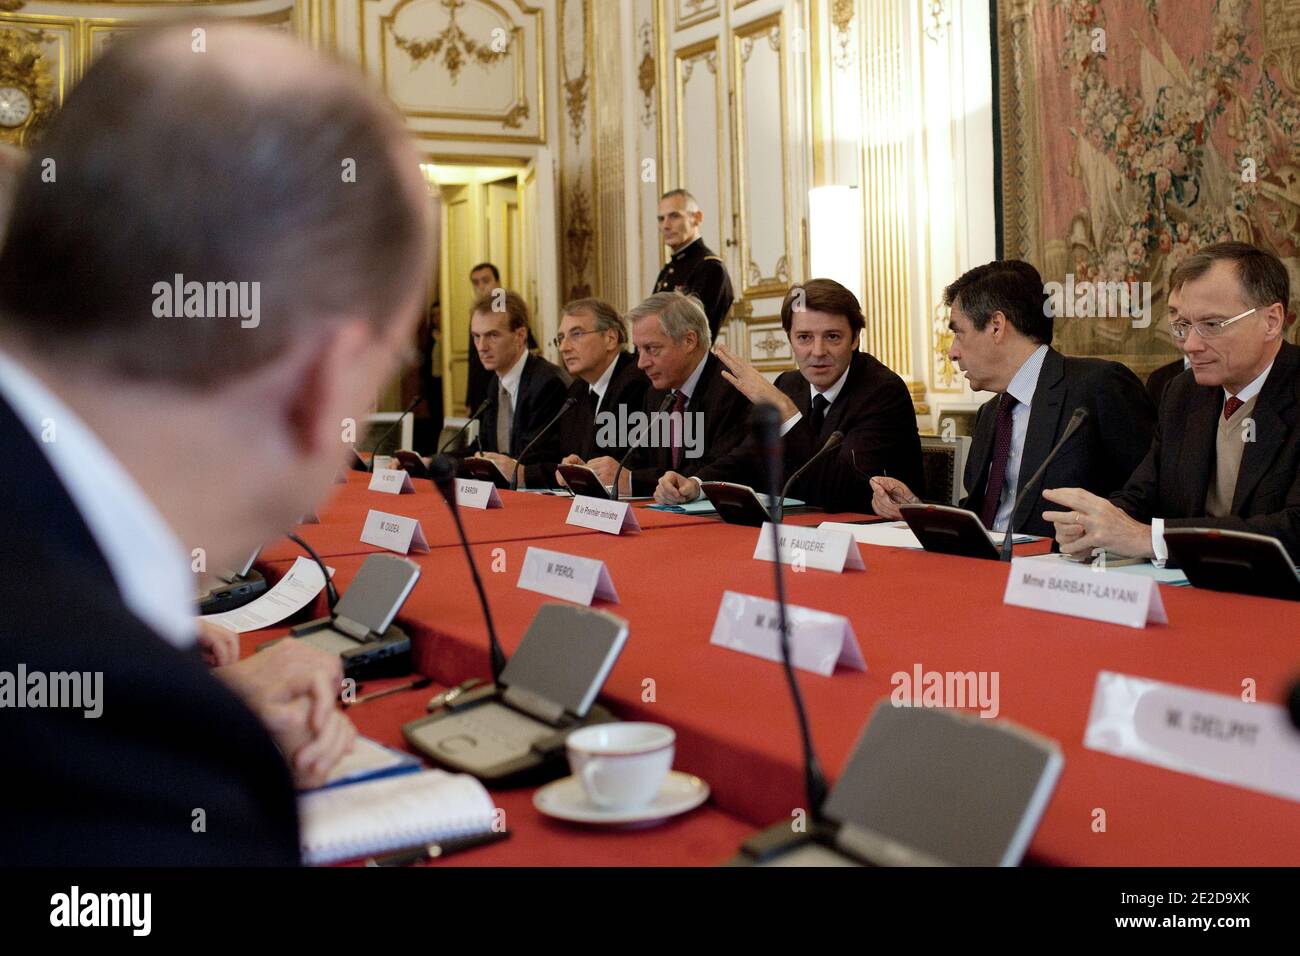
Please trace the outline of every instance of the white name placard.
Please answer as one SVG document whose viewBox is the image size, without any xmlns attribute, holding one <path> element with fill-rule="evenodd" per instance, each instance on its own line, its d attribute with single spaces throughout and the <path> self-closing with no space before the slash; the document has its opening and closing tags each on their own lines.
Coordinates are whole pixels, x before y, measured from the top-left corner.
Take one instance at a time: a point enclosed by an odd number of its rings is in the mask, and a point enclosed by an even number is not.
<svg viewBox="0 0 1300 956">
<path fill-rule="evenodd" d="M 364 543 L 370 544 L 405 555 L 411 551 L 426 552 L 430 549 L 417 519 L 396 515 L 374 510 L 368 510 L 360 539 Z"/>
<path fill-rule="evenodd" d="M 415 490 L 409 474 L 404 469 L 382 468 L 376 468 L 372 475 L 368 486 L 369 490 L 393 494 L 414 493 Z"/>
<path fill-rule="evenodd" d="M 844 532 L 786 525 L 780 526 L 781 560 L 786 564 L 841 573 L 846 568 L 865 569 L 858 542 L 850 535 Z M 774 524 L 764 523 L 753 554 L 754 559 L 773 561 L 772 535 Z"/>
<path fill-rule="evenodd" d="M 618 597 L 605 564 L 601 561 L 533 547 L 528 547 L 517 585 L 521 588 L 589 606 L 596 597 L 618 603 Z"/>
<path fill-rule="evenodd" d="M 640 533 L 639 524 L 628 502 L 617 502 L 579 495 L 574 498 L 565 523 L 617 535 L 623 532 Z"/>
<path fill-rule="evenodd" d="M 1074 565 L 1048 558 L 1013 558 L 1003 603 L 1143 629 L 1148 622 L 1167 623 L 1167 618 L 1157 585 L 1153 579 L 1103 570 L 1090 565 Z"/>
<path fill-rule="evenodd" d="M 846 617 L 799 606 L 786 605 L 791 664 L 827 677 L 832 674 L 837 664 L 853 670 L 865 671 L 867 667 L 851 625 Z M 781 661 L 778 605 L 774 601 L 725 590 L 709 643 L 775 661 Z"/>
<path fill-rule="evenodd" d="M 1242 701 L 1239 697 L 1206 691 L 1101 670 L 1097 678 L 1083 745 L 1087 748 L 1300 802 L 1300 736 L 1291 725 L 1286 710 L 1275 704 Z"/>
<path fill-rule="evenodd" d="M 499 508 L 503 507 L 503 503 L 494 483 L 490 481 L 471 479 L 457 479 L 456 486 L 456 498 L 459 506 L 478 509 Z"/>
</svg>

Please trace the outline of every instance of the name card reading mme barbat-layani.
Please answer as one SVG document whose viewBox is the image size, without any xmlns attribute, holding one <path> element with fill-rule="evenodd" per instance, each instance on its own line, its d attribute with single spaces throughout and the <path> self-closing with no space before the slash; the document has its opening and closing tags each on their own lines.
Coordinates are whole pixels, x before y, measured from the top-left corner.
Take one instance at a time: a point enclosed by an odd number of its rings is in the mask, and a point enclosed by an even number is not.
<svg viewBox="0 0 1300 956">
<path fill-rule="evenodd" d="M 456 498 L 458 506 L 478 509 L 503 508 L 503 503 L 494 483 L 490 481 L 471 479 L 456 479 Z"/>
<path fill-rule="evenodd" d="M 597 560 L 529 546 L 526 553 L 517 586 L 526 589 L 581 604 L 590 606 L 595 596 L 616 603 L 619 599 L 604 562 Z"/>
<path fill-rule="evenodd" d="M 846 567 L 861 570 L 865 569 L 858 542 L 848 533 L 782 524 L 780 530 L 781 561 L 786 564 L 841 573 Z M 773 523 L 765 522 L 759 536 L 753 558 L 771 561 Z"/>
<path fill-rule="evenodd" d="M 1105 671 L 1098 673 L 1084 740 L 1085 748 L 1300 802 L 1300 735 L 1292 728 L 1286 709 L 1274 704 L 1244 701 L 1238 697 Z"/>
<path fill-rule="evenodd" d="M 369 490 L 392 494 L 414 493 L 415 490 L 409 474 L 404 469 L 378 468 L 373 472 L 368 486 Z"/>
<path fill-rule="evenodd" d="M 1004 603 L 1034 609 L 1123 625 L 1133 628 L 1143 628 L 1149 622 L 1168 623 L 1157 584 L 1153 579 L 1115 572 L 1102 571 L 1090 565 L 1076 565 L 1053 556 L 1013 558 L 1004 597 Z"/>
<path fill-rule="evenodd" d="M 583 527 L 616 535 L 623 532 L 640 533 L 640 526 L 628 502 L 618 502 L 603 500 L 588 496 L 578 495 L 574 499 L 566 520 L 567 524 Z"/>
<path fill-rule="evenodd" d="M 404 555 L 413 549 L 418 552 L 428 552 L 429 548 L 418 520 L 374 510 L 369 510 L 367 514 L 360 538 L 362 542 L 386 549 Z"/>
<path fill-rule="evenodd" d="M 794 605 L 787 605 L 787 625 L 789 630 L 791 663 L 796 667 L 830 677 L 837 664 L 850 669 L 865 671 L 867 667 L 849 620 L 843 616 Z M 775 601 L 725 590 L 709 643 L 775 661 L 781 661 L 778 607 Z"/>
</svg>

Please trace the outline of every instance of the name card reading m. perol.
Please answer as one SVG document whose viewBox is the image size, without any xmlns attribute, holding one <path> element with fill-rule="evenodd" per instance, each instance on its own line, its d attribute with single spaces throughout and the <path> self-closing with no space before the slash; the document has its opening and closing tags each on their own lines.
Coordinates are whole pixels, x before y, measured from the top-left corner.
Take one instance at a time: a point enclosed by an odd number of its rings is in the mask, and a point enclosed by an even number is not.
<svg viewBox="0 0 1300 956">
<path fill-rule="evenodd" d="M 589 606 L 596 596 L 614 603 L 619 599 L 603 561 L 532 547 L 528 547 L 517 585 L 521 588 Z"/>
<path fill-rule="evenodd" d="M 617 535 L 623 532 L 639 533 L 640 529 L 636 517 L 628 502 L 617 502 L 579 495 L 574 498 L 565 523 Z"/>
<path fill-rule="evenodd" d="M 429 552 L 427 542 L 417 519 L 395 515 L 370 509 L 367 514 L 360 538 L 362 542 L 386 549 L 404 555 L 413 550 L 420 552 Z"/>
<path fill-rule="evenodd" d="M 1084 742 L 1086 748 L 1300 802 L 1300 734 L 1292 727 L 1286 709 L 1275 704 L 1242 701 L 1239 697 L 1196 689 L 1101 670 L 1097 677 Z"/>
<path fill-rule="evenodd" d="M 837 665 L 864 672 L 867 668 L 851 624 L 846 617 L 799 606 L 787 605 L 787 622 L 792 665 L 828 677 Z M 775 661 L 781 661 L 778 605 L 774 601 L 725 590 L 709 643 Z"/>
<path fill-rule="evenodd" d="M 1148 622 L 1167 623 L 1167 618 L 1156 582 L 1152 579 L 1123 573 L 1102 571 L 1090 565 L 1075 566 L 1042 558 L 1013 558 L 1003 603 L 1143 629 Z"/>
<path fill-rule="evenodd" d="M 861 570 L 865 569 L 858 542 L 848 533 L 782 524 L 780 530 L 781 561 L 798 569 L 812 568 L 840 573 L 847 567 Z M 772 535 L 774 524 L 764 523 L 753 555 L 754 559 L 773 561 Z"/>
<path fill-rule="evenodd" d="M 368 487 L 369 490 L 393 494 L 414 493 L 415 490 L 409 474 L 405 470 L 389 468 L 377 468 L 372 474 Z"/>
<path fill-rule="evenodd" d="M 456 479 L 456 497 L 458 506 L 478 509 L 499 508 L 503 507 L 503 503 L 494 483 L 490 481 L 471 479 Z"/>
</svg>

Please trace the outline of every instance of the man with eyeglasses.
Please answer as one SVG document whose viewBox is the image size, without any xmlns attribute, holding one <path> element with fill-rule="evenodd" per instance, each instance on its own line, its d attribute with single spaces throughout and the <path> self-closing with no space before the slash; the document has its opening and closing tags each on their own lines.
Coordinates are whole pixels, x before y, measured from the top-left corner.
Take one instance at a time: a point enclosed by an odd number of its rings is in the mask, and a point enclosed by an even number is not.
<svg viewBox="0 0 1300 956">
<path fill-rule="evenodd" d="M 1151 450 L 1121 491 L 1108 501 L 1077 488 L 1050 489 L 1044 495 L 1067 510 L 1045 512 L 1063 552 L 1085 559 L 1101 548 L 1112 554 L 1164 560 L 1167 556 L 1163 535 L 1165 527 L 1212 527 L 1273 535 L 1300 562 L 1300 441 L 1296 430 L 1300 407 L 1300 348 L 1283 340 L 1290 295 L 1288 272 L 1277 257 L 1243 242 L 1211 244 L 1187 259 L 1170 275 L 1169 322 L 1173 334 L 1191 365 L 1168 386 Z"/>
<path fill-rule="evenodd" d="M 523 486 L 531 488 L 552 487 L 559 483 L 556 471 L 558 464 L 580 463 L 590 457 L 609 454 L 620 459 L 625 449 L 617 446 L 601 446 L 600 437 L 609 434 L 618 435 L 618 429 L 600 429 L 597 424 L 607 414 L 624 419 L 631 411 L 640 411 L 649 381 L 637 366 L 636 357 L 625 349 L 628 333 L 621 317 L 610 304 L 595 298 L 584 298 L 569 302 L 563 307 L 558 333 L 554 340 L 566 369 L 574 379 L 568 394 L 579 401 L 557 424 L 560 454 L 566 455 L 562 463 L 558 456 L 525 463 Z"/>
</svg>

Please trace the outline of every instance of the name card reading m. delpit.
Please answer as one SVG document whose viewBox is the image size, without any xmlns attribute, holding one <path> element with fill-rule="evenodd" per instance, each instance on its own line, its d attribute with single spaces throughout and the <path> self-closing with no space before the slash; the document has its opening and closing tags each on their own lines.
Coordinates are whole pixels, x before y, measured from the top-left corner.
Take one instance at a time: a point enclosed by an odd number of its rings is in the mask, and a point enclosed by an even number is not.
<svg viewBox="0 0 1300 956">
<path fill-rule="evenodd" d="M 490 481 L 463 478 L 456 481 L 456 499 L 459 506 L 479 509 L 498 508 L 503 507 L 503 503 L 494 483 Z"/>
<path fill-rule="evenodd" d="M 628 502 L 617 502 L 579 495 L 574 498 L 565 523 L 617 535 L 625 531 L 635 533 L 640 533 L 639 524 Z"/>
<path fill-rule="evenodd" d="M 418 520 L 374 510 L 368 510 L 360 539 L 364 543 L 371 544 L 404 555 L 413 550 L 426 553 L 429 549 Z"/>
<path fill-rule="evenodd" d="M 851 624 L 846 617 L 799 606 L 787 605 L 787 620 L 791 662 L 794 666 L 829 677 L 837 665 L 864 672 L 867 668 Z M 776 661 L 781 661 L 778 605 L 774 601 L 725 590 L 709 643 Z"/>
<path fill-rule="evenodd" d="M 1003 603 L 1123 625 L 1141 629 L 1149 622 L 1168 623 L 1156 581 L 1149 578 L 1100 570 L 1090 565 L 1073 565 L 1052 557 L 1013 558 Z"/>
<path fill-rule="evenodd" d="M 372 473 L 368 488 L 370 490 L 393 494 L 414 493 L 415 490 L 409 474 L 404 469 L 378 468 Z"/>
<path fill-rule="evenodd" d="M 865 569 L 858 542 L 849 533 L 786 525 L 780 525 L 781 562 L 800 568 L 812 568 L 840 573 L 847 567 L 861 570 Z M 773 523 L 767 522 L 762 527 L 753 556 L 754 559 L 773 561 L 772 540 Z"/>
<path fill-rule="evenodd" d="M 1102 670 L 1097 677 L 1084 742 L 1086 748 L 1300 802 L 1300 735 L 1291 725 L 1285 708 L 1274 704 L 1244 701 L 1237 697 Z"/>
<path fill-rule="evenodd" d="M 619 599 L 604 562 L 529 546 L 526 553 L 517 586 L 521 588 L 589 606 L 596 597 L 616 603 Z"/>
</svg>

